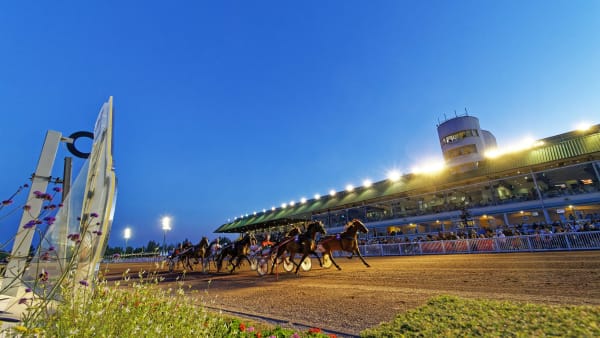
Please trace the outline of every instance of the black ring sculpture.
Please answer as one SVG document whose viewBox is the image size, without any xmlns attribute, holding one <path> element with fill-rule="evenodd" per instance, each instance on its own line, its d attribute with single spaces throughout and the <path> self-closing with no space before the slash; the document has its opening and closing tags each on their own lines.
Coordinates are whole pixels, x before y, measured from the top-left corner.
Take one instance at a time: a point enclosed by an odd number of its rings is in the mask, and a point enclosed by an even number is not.
<svg viewBox="0 0 600 338">
<path fill-rule="evenodd" d="M 77 157 L 86 159 L 88 158 L 90 154 L 89 152 L 85 153 L 80 151 L 76 148 L 75 143 L 78 138 L 85 137 L 89 138 L 93 140 L 94 136 L 95 135 L 91 132 L 85 131 L 80 131 L 72 133 L 69 137 L 69 138 L 73 139 L 73 143 L 67 143 L 67 148 L 71 153 L 72 154 Z"/>
</svg>

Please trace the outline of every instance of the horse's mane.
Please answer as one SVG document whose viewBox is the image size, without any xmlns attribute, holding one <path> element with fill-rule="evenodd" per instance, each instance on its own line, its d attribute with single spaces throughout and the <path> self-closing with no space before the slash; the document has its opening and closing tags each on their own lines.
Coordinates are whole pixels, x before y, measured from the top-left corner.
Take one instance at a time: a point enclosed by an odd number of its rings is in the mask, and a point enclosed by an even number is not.
<svg viewBox="0 0 600 338">
<path fill-rule="evenodd" d="M 299 227 L 296 226 L 292 228 L 285 234 L 285 237 L 288 237 L 298 235 L 302 233 L 302 232 Z"/>
</svg>

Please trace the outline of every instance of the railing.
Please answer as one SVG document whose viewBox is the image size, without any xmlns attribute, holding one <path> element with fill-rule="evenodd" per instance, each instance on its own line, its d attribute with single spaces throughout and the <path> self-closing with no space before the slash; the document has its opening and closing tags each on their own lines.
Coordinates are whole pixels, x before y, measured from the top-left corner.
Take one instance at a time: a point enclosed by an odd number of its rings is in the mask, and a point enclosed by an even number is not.
<svg viewBox="0 0 600 338">
<path fill-rule="evenodd" d="M 515 252 L 554 251 L 593 250 L 600 249 L 600 230 L 591 232 L 570 232 L 551 234 L 540 234 L 519 236 L 452 240 L 440 241 L 428 241 L 362 245 L 358 247 L 362 255 L 369 256 L 395 256 L 418 255 L 486 253 Z"/>
<path fill-rule="evenodd" d="M 600 230 L 591 232 L 570 232 L 550 234 L 540 234 L 505 237 L 483 238 L 436 241 L 427 241 L 360 245 L 359 250 L 363 256 L 400 256 L 423 255 L 455 254 L 490 253 L 523 252 L 594 250 L 600 249 Z M 159 262 L 166 258 L 155 254 L 132 254 L 115 257 L 105 257 L 102 263 L 111 263 Z M 339 251 L 336 256 L 340 255 Z"/>
<path fill-rule="evenodd" d="M 125 263 L 145 263 L 150 262 L 150 263 L 163 261 L 166 258 L 156 253 L 135 253 L 133 254 L 117 254 L 110 256 L 105 256 L 102 261 L 102 263 L 116 263 L 120 262 Z"/>
</svg>

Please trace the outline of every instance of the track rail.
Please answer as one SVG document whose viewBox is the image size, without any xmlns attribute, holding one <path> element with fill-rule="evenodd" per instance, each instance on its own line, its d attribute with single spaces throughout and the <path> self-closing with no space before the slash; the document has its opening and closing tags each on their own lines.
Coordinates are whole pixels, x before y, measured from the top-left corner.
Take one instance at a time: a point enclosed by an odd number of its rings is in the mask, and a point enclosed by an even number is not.
<svg viewBox="0 0 600 338">
<path fill-rule="evenodd" d="M 299 329 L 297 330 L 307 331 L 314 326 L 303 323 L 290 321 L 278 318 L 270 317 L 259 315 L 252 313 L 243 312 L 231 309 L 227 309 L 222 307 L 213 307 L 204 305 L 203 307 L 209 310 L 229 314 L 234 316 L 246 318 L 247 319 L 265 322 L 269 324 L 276 325 L 286 328 Z M 323 333 L 328 334 L 333 334 L 339 338 L 352 338 L 359 337 L 358 335 L 347 332 L 321 327 L 319 327 Z"/>
</svg>

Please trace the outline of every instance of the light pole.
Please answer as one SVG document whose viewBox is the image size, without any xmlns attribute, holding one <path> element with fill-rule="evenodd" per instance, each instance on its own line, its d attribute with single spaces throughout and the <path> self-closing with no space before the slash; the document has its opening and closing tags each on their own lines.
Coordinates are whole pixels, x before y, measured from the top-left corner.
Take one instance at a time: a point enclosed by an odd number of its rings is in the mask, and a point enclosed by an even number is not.
<svg viewBox="0 0 600 338">
<path fill-rule="evenodd" d="M 124 234 L 125 244 L 124 253 L 128 252 L 127 251 L 127 247 L 128 239 L 131 238 L 131 230 L 128 226 L 126 229 L 125 227 Z"/>
<path fill-rule="evenodd" d="M 166 235 L 167 231 L 171 230 L 171 218 L 167 216 L 166 216 L 162 218 L 162 230 L 164 231 L 163 242 L 163 249 L 166 255 L 167 250 L 166 243 Z"/>
</svg>

